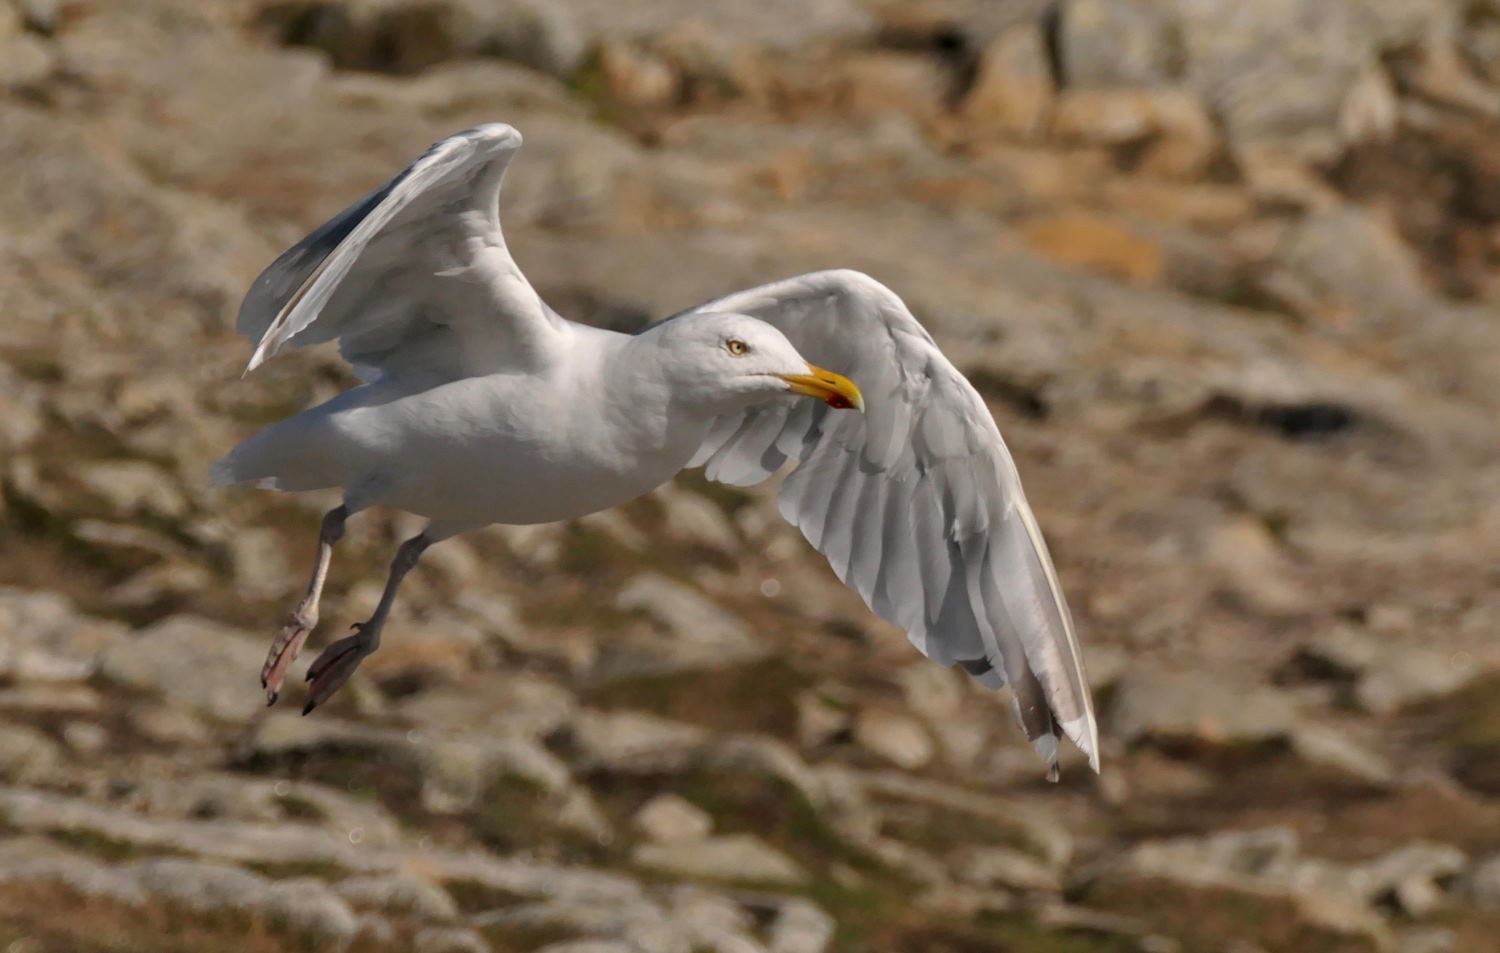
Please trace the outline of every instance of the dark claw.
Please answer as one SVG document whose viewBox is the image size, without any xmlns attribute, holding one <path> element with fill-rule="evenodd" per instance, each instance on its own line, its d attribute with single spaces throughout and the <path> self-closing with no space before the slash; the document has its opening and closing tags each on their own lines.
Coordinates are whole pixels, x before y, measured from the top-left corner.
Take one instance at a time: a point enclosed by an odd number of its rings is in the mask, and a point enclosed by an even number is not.
<svg viewBox="0 0 1500 953">
<path fill-rule="evenodd" d="M 317 704 L 315 700 L 309 699 L 302 709 L 302 715 L 305 716 L 312 712 L 315 708 Z"/>
</svg>

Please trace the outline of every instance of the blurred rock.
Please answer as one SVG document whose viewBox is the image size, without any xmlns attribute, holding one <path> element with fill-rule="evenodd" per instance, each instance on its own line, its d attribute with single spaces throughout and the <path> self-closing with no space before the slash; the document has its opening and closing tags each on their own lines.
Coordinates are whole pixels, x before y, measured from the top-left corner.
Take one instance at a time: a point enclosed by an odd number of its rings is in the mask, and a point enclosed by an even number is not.
<svg viewBox="0 0 1500 953">
<path fill-rule="evenodd" d="M 308 878 L 291 879 L 275 882 L 243 870 L 220 864 L 171 858 L 143 861 L 125 868 L 146 890 L 191 910 L 206 913 L 225 911 L 255 911 L 278 919 L 294 929 L 306 932 L 340 947 L 354 936 L 356 926 L 353 914 L 322 882 Z"/>
<path fill-rule="evenodd" d="M 1297 835 L 1288 828 L 1269 828 L 1257 831 L 1220 832 L 1203 839 L 1186 838 L 1135 845 L 1120 857 L 1108 860 L 1089 874 L 1092 878 L 1165 880 L 1193 887 L 1237 891 L 1252 896 L 1273 896 L 1289 901 L 1309 926 L 1343 935 L 1365 937 L 1383 949 L 1390 943 L 1389 932 L 1382 918 L 1370 907 L 1348 872 L 1322 862 L 1301 859 Z"/>
<path fill-rule="evenodd" d="M 919 768 L 931 761 L 934 754 L 934 747 L 931 737 L 916 720 L 892 710 L 879 707 L 863 709 L 856 717 L 853 726 L 853 737 L 860 746 L 903 769 L 911 770 Z"/>
<path fill-rule="evenodd" d="M 0 775 L 17 784 L 34 783 L 50 775 L 62 760 L 59 746 L 46 735 L 34 729 L 21 725 L 0 724 Z"/>
<path fill-rule="evenodd" d="M 424 927 L 416 932 L 412 939 L 412 953 L 489 953 L 491 947 L 478 932 L 469 929 L 445 927 Z"/>
<path fill-rule="evenodd" d="M 1305 763 L 1329 768 L 1360 780 L 1379 785 L 1390 784 L 1396 777 L 1395 770 L 1385 758 L 1355 742 L 1337 730 L 1324 725 L 1298 724 L 1291 729 L 1289 740 L 1293 753 Z"/>
<path fill-rule="evenodd" d="M 457 919 L 458 909 L 452 898 L 443 888 L 428 880 L 409 874 L 392 874 L 379 876 L 350 878 L 333 885 L 333 891 L 356 909 L 367 909 L 429 921 L 445 921 Z"/>
<path fill-rule="evenodd" d="M 1045 37 L 1034 24 L 1024 23 L 1003 31 L 982 51 L 977 75 L 962 104 L 965 119 L 984 130 L 993 129 L 1004 135 L 1026 140 L 1038 138 L 1045 128 L 1054 97 L 1054 80 L 1049 63 Z"/>
<path fill-rule="evenodd" d="M 1118 682 L 1106 719 L 1112 733 L 1124 741 L 1197 742 L 1215 745 L 1251 744 L 1284 737 L 1297 722 L 1297 710 L 1291 698 L 1269 687 L 1232 685 L 1212 673 L 1129 673 Z"/>
<path fill-rule="evenodd" d="M 579 765 L 583 770 L 644 771 L 674 770 L 681 767 L 699 748 L 707 735 L 703 730 L 691 725 L 634 712 L 611 712 L 582 711 L 572 725 L 572 741 L 577 750 Z"/>
<path fill-rule="evenodd" d="M 794 861 L 749 833 L 709 837 L 700 840 L 639 845 L 632 854 L 632 862 L 638 866 L 670 876 L 793 886 L 804 882 L 808 876 Z"/>
<path fill-rule="evenodd" d="M 0 588 L 0 676 L 19 681 L 71 681 L 85 678 L 93 671 L 98 653 L 124 639 L 127 631 L 120 624 L 82 615 L 63 597 L 53 593 Z"/>
<path fill-rule="evenodd" d="M 1450 845 L 1426 842 L 1413 842 L 1359 867 L 1356 880 L 1371 900 L 1388 904 L 1406 915 L 1416 918 L 1427 917 L 1446 901 L 1444 886 L 1468 867 L 1468 859 L 1462 851 Z"/>
<path fill-rule="evenodd" d="M 1415 927 L 1399 931 L 1396 938 L 1396 948 L 1399 953 L 1454 953 L 1458 948 L 1458 938 L 1454 931 L 1445 927 Z"/>
<path fill-rule="evenodd" d="M 1030 855 L 1011 848 L 996 846 L 974 846 L 962 850 L 954 862 L 955 871 L 963 881 L 981 886 L 1026 891 L 1061 891 L 1061 883 L 1057 872 Z"/>
<path fill-rule="evenodd" d="M 688 801 L 673 794 L 663 794 L 651 799 L 634 816 L 633 823 L 637 830 L 649 840 L 658 843 L 700 840 L 711 832 L 713 824 L 711 816 Z"/>
<path fill-rule="evenodd" d="M 836 924 L 832 917 L 811 903 L 801 899 L 787 899 L 782 903 L 770 928 L 768 946 L 770 953 L 823 953 L 834 938 Z"/>
<path fill-rule="evenodd" d="M 1289 661 L 1289 674 L 1305 673 L 1306 677 L 1331 680 L 1344 687 L 1347 700 L 1372 713 L 1388 713 L 1421 701 L 1453 693 L 1484 672 L 1469 656 L 1435 650 L 1424 645 L 1408 644 L 1389 638 L 1376 638 L 1347 627 L 1339 627 L 1310 641 Z"/>
<path fill-rule="evenodd" d="M 1144 171 L 1177 178 L 1191 178 L 1203 173 L 1216 157 L 1221 147 L 1216 129 L 1201 101 L 1193 93 L 1177 89 L 1085 88 L 1063 92 L 1049 122 L 1049 132 L 1063 142 L 1139 150 L 1138 165 Z"/>
<path fill-rule="evenodd" d="M 139 632 L 135 637 L 104 650 L 98 657 L 97 675 L 103 682 L 157 695 L 170 701 L 224 720 L 242 720 L 264 707 L 264 699 L 254 682 L 265 655 L 247 634 L 207 619 L 191 616 L 174 616 Z"/>
<path fill-rule="evenodd" d="M 171 478 L 159 468 L 142 461 L 111 461 L 90 463 L 77 469 L 75 476 L 86 491 L 98 497 L 116 516 L 149 516 L 170 520 L 182 515 L 186 508 L 186 501 L 174 487 Z"/>
</svg>

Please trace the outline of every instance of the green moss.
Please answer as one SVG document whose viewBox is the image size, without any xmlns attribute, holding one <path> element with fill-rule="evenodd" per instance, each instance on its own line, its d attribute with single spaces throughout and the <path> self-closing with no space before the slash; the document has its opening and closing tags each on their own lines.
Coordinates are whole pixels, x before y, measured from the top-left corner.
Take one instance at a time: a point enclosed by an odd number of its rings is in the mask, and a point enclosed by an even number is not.
<svg viewBox="0 0 1500 953">
<path fill-rule="evenodd" d="M 491 944 L 493 953 L 526 953 L 578 938 L 576 932 L 565 927 L 546 925 L 491 925 L 479 927 L 479 931 Z"/>
<path fill-rule="evenodd" d="M 474 914 L 515 905 L 524 898 L 508 891 L 468 879 L 460 878 L 447 881 L 444 886 L 460 910 L 466 914 Z"/>
<path fill-rule="evenodd" d="M 278 800 L 278 804 L 283 815 L 289 818 L 317 821 L 328 820 L 327 814 L 313 802 L 294 796 L 286 796 Z"/>
<path fill-rule="evenodd" d="M 111 837 L 89 830 L 71 828 L 47 830 L 47 836 L 77 851 L 102 860 L 114 863 L 150 857 L 186 856 L 183 851 L 152 845 L 144 845 Z"/>
<path fill-rule="evenodd" d="M 293 861 L 268 861 L 246 862 L 241 866 L 274 880 L 281 880 L 308 877 L 326 881 L 337 881 L 349 876 L 349 871 L 340 865 L 329 861 L 309 860 L 297 860 Z"/>
</svg>

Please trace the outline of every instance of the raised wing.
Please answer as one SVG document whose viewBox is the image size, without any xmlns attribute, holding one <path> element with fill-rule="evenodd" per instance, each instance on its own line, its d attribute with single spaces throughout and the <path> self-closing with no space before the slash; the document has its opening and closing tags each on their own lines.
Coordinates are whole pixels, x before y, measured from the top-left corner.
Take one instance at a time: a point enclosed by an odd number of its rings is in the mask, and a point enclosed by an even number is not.
<svg viewBox="0 0 1500 953">
<path fill-rule="evenodd" d="M 790 460 L 800 461 L 779 490 L 779 510 L 826 556 L 835 572 L 881 617 L 903 628 L 920 651 L 942 664 L 959 664 L 988 687 L 1012 686 L 1018 720 L 1055 777 L 1059 729 L 1076 743 L 1098 770 L 1098 740 L 1092 705 L 1073 625 L 1042 536 L 1024 496 L 1014 463 L 983 400 L 894 293 L 864 274 L 843 270 L 810 274 L 731 294 L 693 310 L 748 313 L 778 327 L 810 362 L 849 376 L 864 392 L 865 414 L 833 412 L 824 404 L 808 400 L 776 402 L 719 420 L 690 466 L 704 465 L 709 479 L 743 486 L 762 481 Z"/>
<path fill-rule="evenodd" d="M 252 370 L 284 347 L 339 340 L 342 355 L 365 377 L 432 375 L 446 380 L 526 366 L 559 321 L 533 291 L 506 249 L 499 221 L 498 198 L 504 172 L 522 142 L 520 133 L 505 123 L 479 126 L 438 142 L 403 172 L 323 225 L 282 255 L 256 279 L 241 306 L 236 330 L 258 343 L 246 370 Z"/>
</svg>

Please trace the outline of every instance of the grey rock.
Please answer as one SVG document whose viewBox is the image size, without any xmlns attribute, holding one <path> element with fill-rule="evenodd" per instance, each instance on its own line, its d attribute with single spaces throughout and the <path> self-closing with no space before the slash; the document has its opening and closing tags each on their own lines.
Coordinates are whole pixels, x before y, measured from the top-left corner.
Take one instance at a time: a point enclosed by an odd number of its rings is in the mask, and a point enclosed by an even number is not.
<svg viewBox="0 0 1500 953">
<path fill-rule="evenodd" d="M 694 948 L 691 940 L 669 916 L 667 911 L 655 901 L 641 897 L 613 899 L 582 904 L 569 901 L 555 901 L 519 904 L 482 914 L 474 918 L 474 923 L 481 928 L 489 926 L 545 928 L 592 938 L 607 938 L 620 941 L 630 949 L 661 950 L 665 953 L 687 953 Z"/>
<path fill-rule="evenodd" d="M 1494 854 L 1479 861 L 1464 875 L 1458 887 L 1461 894 L 1480 908 L 1488 910 L 1500 910 L 1500 854 Z"/>
<path fill-rule="evenodd" d="M 743 734 L 725 739 L 710 747 L 706 754 L 706 764 L 717 770 L 727 772 L 749 772 L 763 774 L 781 781 L 796 789 L 814 808 L 827 809 L 830 799 L 824 779 L 790 746 L 774 738 L 758 735 Z"/>
<path fill-rule="evenodd" d="M 707 734 L 699 727 L 642 713 L 625 711 L 607 712 L 585 710 L 580 712 L 572 727 L 572 739 L 577 751 L 578 766 L 585 770 L 600 768 L 618 771 L 649 771 L 670 770 L 680 767 L 699 750 Z"/>
<path fill-rule="evenodd" d="M 1373 900 L 1385 901 L 1404 913 L 1417 918 L 1428 916 L 1445 901 L 1444 886 L 1468 867 L 1468 859 L 1462 851 L 1450 845 L 1430 842 L 1414 842 L 1403 846 L 1357 868 L 1353 880 Z"/>
<path fill-rule="evenodd" d="M 974 846 L 961 850 L 953 862 L 959 877 L 966 882 L 986 887 L 998 887 L 1016 890 L 1057 892 L 1061 889 L 1061 882 L 1055 870 L 1035 857 L 1012 848 L 997 846 Z"/>
<path fill-rule="evenodd" d="M 1243 16 L 1244 9 L 1229 2 L 1075 0 L 1065 6 L 1061 39 L 1063 68 L 1067 82 L 1085 86 L 1158 86 L 1180 84 L 1207 98 L 1235 143 L 1265 145 L 1302 159 L 1325 159 L 1370 127 L 1350 119 L 1381 54 L 1442 21 L 1442 4 L 1405 5 L 1365 3 L 1360 0 L 1273 0 L 1256 8 L 1255 16 Z"/>
<path fill-rule="evenodd" d="M 799 899 L 788 899 L 781 905 L 769 929 L 768 944 L 769 953 L 824 953 L 832 942 L 837 925 L 834 919 L 813 903 Z"/>
<path fill-rule="evenodd" d="M 603 940 L 591 939 L 582 939 L 550 943 L 538 949 L 536 953 L 637 953 L 639 948 L 632 945 Z"/>
<path fill-rule="evenodd" d="M 273 921 L 284 922 L 294 929 L 330 939 L 337 943 L 348 943 L 359 931 L 358 921 L 346 903 L 330 891 L 322 881 L 309 878 L 296 878 L 272 882 L 267 889 L 263 908 Z"/>
<path fill-rule="evenodd" d="M 867 34 L 873 27 L 872 17 L 853 0 L 816 0 L 804 3 L 793 0 L 772 0 L 748 6 L 736 5 L 717 9 L 709 28 L 731 46 L 758 46 L 787 49 L 817 40 L 849 39 Z M 623 5 L 604 0 L 567 0 L 566 5 L 594 36 L 652 38 L 665 34 L 701 14 L 701 7 L 690 0 L 659 0 Z"/>
<path fill-rule="evenodd" d="M 1126 675 L 1119 683 L 1107 716 L 1111 732 L 1129 743 L 1144 740 L 1188 740 L 1227 745 L 1253 743 L 1285 737 L 1297 721 L 1296 705 L 1288 695 L 1267 687 L 1230 685 L 1212 673 L 1161 673 L 1139 672 Z"/>
<path fill-rule="evenodd" d="M 639 845 L 632 854 L 632 862 L 638 866 L 663 874 L 678 877 L 788 885 L 795 885 L 805 882 L 807 875 L 794 861 L 751 834 L 716 836 L 698 840 Z"/>
<path fill-rule="evenodd" d="M 1297 834 L 1289 828 L 1269 828 L 1260 830 L 1219 832 L 1204 838 L 1186 838 L 1137 844 L 1089 873 L 1089 877 L 1165 880 L 1195 888 L 1225 889 L 1260 896 L 1280 896 L 1292 902 L 1299 915 L 1311 926 L 1345 935 L 1366 937 L 1384 949 L 1392 940 L 1382 916 L 1371 905 L 1382 879 L 1366 871 L 1301 856 Z"/>
<path fill-rule="evenodd" d="M 574 693 L 552 680 L 526 673 L 483 672 L 466 679 L 462 686 L 443 686 L 413 695 L 401 702 L 399 709 L 401 716 L 425 730 L 485 732 L 500 735 L 546 736 L 566 726 L 578 707 Z"/>
<path fill-rule="evenodd" d="M 655 493 L 654 497 L 663 507 L 666 531 L 676 538 L 707 546 L 726 553 L 736 552 L 740 545 L 739 535 L 721 508 L 700 494 L 683 490 L 672 484 L 666 484 Z"/>
<path fill-rule="evenodd" d="M 932 738 L 917 720 L 889 708 L 873 707 L 862 710 L 856 717 L 853 724 L 854 739 L 860 746 L 903 769 L 915 770 L 929 763 L 935 754 Z"/>
<path fill-rule="evenodd" d="M 1333 769 L 1354 778 L 1374 784 L 1382 785 L 1392 783 L 1396 776 L 1394 768 L 1382 755 L 1359 744 L 1338 730 L 1326 725 L 1298 724 L 1291 729 L 1289 740 L 1293 753 L 1304 762 Z"/>
<path fill-rule="evenodd" d="M 1396 953 L 1455 953 L 1458 949 L 1458 937 L 1454 930 L 1446 927 L 1433 927 L 1429 926 L 1408 928 L 1397 932 L 1395 944 Z"/>
<path fill-rule="evenodd" d="M 56 770 L 62 760 L 60 748 L 50 737 L 35 729 L 22 725 L 0 724 L 0 775 L 13 783 L 33 783 L 46 778 Z"/>
<path fill-rule="evenodd" d="M 65 597 L 51 593 L 0 588 L 0 676 L 22 681 L 33 680 L 62 681 L 83 679 L 91 673 L 98 653 L 123 639 L 127 630 L 116 623 L 90 618 L 79 613 Z"/>
<path fill-rule="evenodd" d="M 1482 674 L 1484 670 L 1463 653 L 1446 652 L 1423 644 L 1415 644 L 1398 637 L 1377 637 L 1347 627 L 1333 629 L 1303 646 L 1292 661 L 1293 669 L 1314 678 L 1330 679 L 1347 687 L 1347 700 L 1370 713 L 1388 713 L 1418 702 L 1451 694 Z"/>
<path fill-rule="evenodd" d="M 51 839 L 22 836 L 0 840 L 0 883 L 50 882 L 62 884 L 86 897 L 95 897 L 132 906 L 144 905 L 148 898 L 146 891 L 137 880 L 113 867 L 62 849 Z"/>
<path fill-rule="evenodd" d="M 751 634 L 747 626 L 736 617 L 690 587 L 655 573 L 646 573 L 636 577 L 626 584 L 616 599 L 615 606 L 621 610 L 642 612 L 661 625 L 671 639 L 667 656 L 661 664 L 668 671 L 704 667 L 721 667 L 762 657 L 766 650 Z"/>
<path fill-rule="evenodd" d="M 962 105 L 965 116 L 972 122 L 1022 140 L 1031 140 L 1039 137 L 1045 127 L 1055 100 L 1055 81 L 1049 64 L 1046 39 L 1037 24 L 1029 22 L 1010 27 L 992 39 L 981 53 L 978 71 Z"/>
<path fill-rule="evenodd" d="M 98 461 L 80 466 L 74 475 L 85 491 L 98 498 L 108 507 L 111 514 L 118 516 L 153 516 L 169 520 L 182 516 L 186 510 L 187 503 L 171 476 L 160 467 L 141 461 Z"/>
<path fill-rule="evenodd" d="M 70 751 L 83 757 L 96 756 L 105 749 L 110 740 L 108 731 L 100 725 L 84 721 L 69 721 L 62 728 L 63 742 Z"/>
<path fill-rule="evenodd" d="M 471 807 L 497 777 L 518 779 L 554 796 L 565 791 L 571 786 L 571 777 L 566 765 L 537 742 L 525 736 L 499 737 L 471 734 L 420 741 L 415 747 L 415 756 L 423 777 L 422 803 L 430 810 L 448 814 Z"/>
<path fill-rule="evenodd" d="M 920 806 L 927 809 L 979 817 L 988 824 L 1008 827 L 1016 842 L 1032 849 L 1050 865 L 1057 869 L 1068 863 L 1073 854 L 1075 842 L 1069 827 L 1049 809 L 1039 804 L 966 789 L 895 772 L 861 773 L 857 781 L 867 795 Z"/>
<path fill-rule="evenodd" d="M 489 953 L 490 945 L 475 931 L 470 929 L 446 927 L 424 927 L 416 932 L 412 940 L 412 953 Z"/>
<path fill-rule="evenodd" d="M 633 819 L 633 824 L 640 833 L 652 842 L 661 843 L 700 840 L 711 832 L 713 825 L 712 817 L 692 803 L 674 794 L 667 793 L 654 797 L 639 809 Z"/>
<path fill-rule="evenodd" d="M 261 913 L 297 931 L 309 933 L 341 946 L 351 940 L 357 931 L 356 918 L 343 901 L 334 896 L 322 882 L 306 878 L 273 882 L 238 868 L 208 862 L 170 858 L 144 861 L 124 867 L 146 890 L 192 910 L 205 913 L 229 910 Z"/>
<path fill-rule="evenodd" d="M 264 696 L 255 689 L 254 678 L 264 660 L 264 651 L 247 634 L 207 619 L 193 616 L 175 616 L 146 628 L 130 640 L 117 643 L 99 654 L 97 674 L 104 682 L 158 695 L 177 704 L 225 720 L 243 720 L 264 707 Z"/>
<path fill-rule="evenodd" d="M 0 89 L 25 87 L 43 82 L 54 72 L 58 64 L 57 49 L 37 36 L 22 34 L 7 39 L 0 39 Z"/>
<path fill-rule="evenodd" d="M 1113 3 L 1108 0 L 1072 0 L 1063 11 L 1060 52 L 1063 77 L 1068 84 L 1082 86 L 1151 86 L 1179 81 L 1185 68 L 1180 43 L 1174 36 L 1173 5 L 1136 2 Z"/>
<path fill-rule="evenodd" d="M 334 884 L 332 890 L 355 909 L 372 910 L 397 915 L 407 915 L 419 920 L 432 921 L 449 921 L 458 917 L 458 908 L 446 890 L 431 881 L 412 874 L 401 873 L 385 875 L 349 878 Z"/>
</svg>

